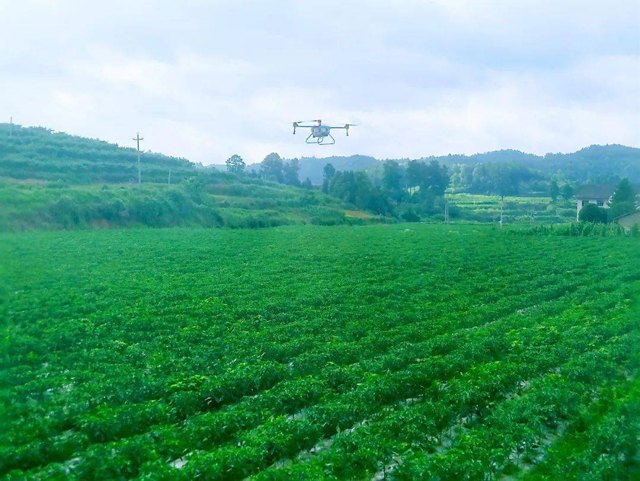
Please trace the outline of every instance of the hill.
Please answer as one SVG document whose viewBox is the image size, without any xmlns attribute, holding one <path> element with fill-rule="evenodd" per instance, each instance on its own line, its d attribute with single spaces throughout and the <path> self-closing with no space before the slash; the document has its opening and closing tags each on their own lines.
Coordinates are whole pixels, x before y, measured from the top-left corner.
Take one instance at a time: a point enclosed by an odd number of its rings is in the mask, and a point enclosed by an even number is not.
<svg viewBox="0 0 640 481">
<path fill-rule="evenodd" d="M 525 167 L 547 178 L 559 174 L 568 180 L 574 182 L 600 181 L 627 177 L 633 182 L 640 182 L 640 149 L 618 145 L 594 145 L 572 153 L 565 154 L 553 153 L 540 156 L 510 149 L 470 155 L 460 155 L 432 156 L 419 159 L 428 162 L 434 160 L 448 166 L 474 166 L 479 164 L 514 163 Z M 354 156 L 344 157 L 338 156 L 323 158 L 302 158 L 301 163 L 304 171 L 314 184 L 322 184 L 322 170 L 326 163 L 331 163 L 339 170 L 353 170 L 368 169 L 375 178 L 381 176 L 381 164 L 385 161 L 365 156 Z M 409 159 L 384 159 L 397 161 L 402 164 L 408 163 Z"/>
<path fill-rule="evenodd" d="M 0 124 L 0 230 L 98 228 L 144 226 L 153 227 L 186 226 L 266 227 L 288 224 L 320 224 L 327 225 L 377 222 L 385 219 L 357 210 L 354 206 L 318 192 L 259 179 L 245 175 L 239 175 L 203 168 L 186 160 L 146 151 L 141 157 L 142 185 L 137 187 L 137 151 L 95 139 L 89 139 L 56 132 L 40 127 L 25 128 L 17 125 Z M 171 172 L 171 185 L 167 184 Z"/>
<path fill-rule="evenodd" d="M 128 148 L 96 139 L 91 139 L 53 131 L 40 127 L 24 127 L 14 124 L 1 123 L 0 128 L 0 177 L 57 181 L 74 184 L 107 183 L 132 183 L 137 181 L 137 150 Z M 158 182 L 167 183 L 170 170 L 172 183 L 179 182 L 195 174 L 198 166 L 185 159 L 170 157 L 151 152 L 144 152 L 141 156 L 141 169 L 144 181 L 154 183 Z"/>
</svg>

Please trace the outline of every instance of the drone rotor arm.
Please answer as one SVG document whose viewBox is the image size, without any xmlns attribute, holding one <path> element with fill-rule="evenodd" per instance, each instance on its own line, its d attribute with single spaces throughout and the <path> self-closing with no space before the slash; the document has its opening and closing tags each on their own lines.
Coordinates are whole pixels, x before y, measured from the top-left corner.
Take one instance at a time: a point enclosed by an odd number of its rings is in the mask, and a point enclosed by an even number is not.
<svg viewBox="0 0 640 481">
<path fill-rule="evenodd" d="M 293 133 L 295 134 L 297 129 L 309 128 L 310 129 L 316 127 L 316 125 L 303 125 L 312 121 L 300 121 L 298 122 L 294 122 L 293 125 L 294 131 Z"/>
<path fill-rule="evenodd" d="M 330 126 L 329 129 L 341 129 L 346 131 L 346 135 L 349 136 L 349 128 L 353 126 L 356 126 L 356 124 L 346 124 L 343 126 Z"/>
</svg>

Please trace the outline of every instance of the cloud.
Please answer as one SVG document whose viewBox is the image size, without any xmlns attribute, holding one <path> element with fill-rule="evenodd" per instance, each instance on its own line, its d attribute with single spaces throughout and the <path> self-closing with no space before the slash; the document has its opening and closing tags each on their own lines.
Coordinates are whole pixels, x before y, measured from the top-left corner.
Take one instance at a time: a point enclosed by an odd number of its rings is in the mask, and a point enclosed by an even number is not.
<svg viewBox="0 0 640 481">
<path fill-rule="evenodd" d="M 98 2 L 26 0 L 19 2 L 0 2 L 0 43 L 7 46 L 0 53 L 0 112 L 28 125 L 38 124 L 69 132 L 127 144 L 136 130 L 144 134 L 147 148 L 205 163 L 219 163 L 235 152 L 254 162 L 273 150 L 288 156 L 362 153 L 386 158 L 516 148 L 538 153 L 575 150 L 591 143 L 621 143 L 640 146 L 640 35 L 636 27 L 640 8 L 636 1 L 513 1 L 432 0 L 325 2 L 320 6 L 306 2 L 190 1 Z M 341 137 L 333 148 L 307 147 L 302 136 L 291 136 L 292 121 L 318 117 L 330 123 L 358 122 L 349 140 Z"/>
</svg>

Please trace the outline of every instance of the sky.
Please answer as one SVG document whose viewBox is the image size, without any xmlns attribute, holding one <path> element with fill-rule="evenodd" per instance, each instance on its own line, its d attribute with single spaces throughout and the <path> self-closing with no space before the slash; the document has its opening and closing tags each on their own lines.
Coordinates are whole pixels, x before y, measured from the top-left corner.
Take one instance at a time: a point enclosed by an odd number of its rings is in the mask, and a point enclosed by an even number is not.
<svg viewBox="0 0 640 481">
<path fill-rule="evenodd" d="M 640 2 L 636 0 L 395 0 L 253 1 L 233 0 L 129 1 L 61 0 L 0 0 L 0 122 L 35 125 L 130 146 L 137 130 L 144 138 L 142 148 L 207 164 L 220 164 L 233 154 L 239 154 L 249 163 L 260 162 L 270 151 L 288 157 L 364 154 L 380 158 L 412 158 L 453 153 L 474 153 L 510 148 L 533 153 L 571 152 L 592 144 L 617 143 L 640 147 Z M 334 146 L 306 146 L 304 133 L 292 134 L 292 121 L 320 118 L 328 125 L 357 124 L 347 138 L 338 130 Z"/>
</svg>

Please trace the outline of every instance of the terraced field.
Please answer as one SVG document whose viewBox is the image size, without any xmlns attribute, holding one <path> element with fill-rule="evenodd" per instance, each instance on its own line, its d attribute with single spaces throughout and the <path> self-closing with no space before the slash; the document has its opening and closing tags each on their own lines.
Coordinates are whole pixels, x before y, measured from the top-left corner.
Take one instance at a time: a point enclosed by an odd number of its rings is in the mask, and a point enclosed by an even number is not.
<svg viewBox="0 0 640 481">
<path fill-rule="evenodd" d="M 504 223 L 564 223 L 576 221 L 576 200 L 559 199 L 555 202 L 551 202 L 551 197 L 524 197 L 506 196 L 502 202 Z M 460 193 L 447 195 L 447 201 L 461 209 L 461 216 L 466 219 L 481 222 L 499 222 L 501 197 L 496 195 L 481 195 Z"/>
<path fill-rule="evenodd" d="M 3 321 L 0 391 L 4 430 L 0 434 L 0 473 L 11 479 L 90 478 L 217 479 L 486 479 L 521 476 L 542 479 L 632 479 L 638 475 L 640 309 L 640 245 L 636 239 L 621 237 L 513 236 L 490 227 L 410 224 L 354 227 L 286 227 L 263 230 L 187 229 L 39 232 L 0 235 L 0 314 Z"/>
</svg>

